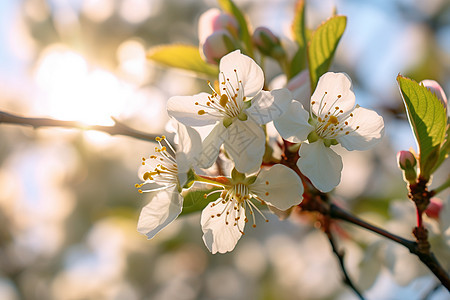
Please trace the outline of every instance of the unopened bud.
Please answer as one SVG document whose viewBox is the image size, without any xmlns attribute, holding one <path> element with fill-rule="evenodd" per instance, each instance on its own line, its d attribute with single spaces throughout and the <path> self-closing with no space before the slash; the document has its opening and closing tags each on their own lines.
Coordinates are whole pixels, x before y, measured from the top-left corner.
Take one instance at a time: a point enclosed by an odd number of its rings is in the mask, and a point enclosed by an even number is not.
<svg viewBox="0 0 450 300">
<path fill-rule="evenodd" d="M 414 154 L 409 151 L 399 151 L 397 154 L 397 159 L 399 167 L 399 168 L 403 170 L 403 173 L 405 180 L 411 183 L 415 182 L 417 178 L 417 175 L 415 167 L 417 163 L 416 159 L 414 155 Z"/>
<path fill-rule="evenodd" d="M 415 167 L 417 163 L 416 159 L 414 155 L 414 154 L 409 151 L 399 151 L 397 155 L 399 167 L 403 170 L 407 169 L 408 168 Z"/>
<path fill-rule="evenodd" d="M 433 80 L 426 79 L 426 80 L 421 81 L 420 83 L 424 86 L 430 91 L 435 94 L 438 99 L 442 102 L 445 108 L 447 108 L 447 98 L 445 93 L 441 86 L 440 87 L 439 83 Z"/>
<path fill-rule="evenodd" d="M 279 38 L 272 33 L 268 28 L 264 27 L 257 27 L 254 31 L 252 38 L 254 44 L 262 54 L 272 57 L 276 59 L 279 59 L 285 56 L 286 54 L 284 50 L 281 45 Z"/>
<path fill-rule="evenodd" d="M 222 13 L 213 18 L 212 22 L 213 32 L 220 30 L 225 30 L 229 31 L 232 35 L 237 36 L 237 35 L 239 31 L 239 25 L 235 17 L 229 14 L 225 13 Z"/>
<path fill-rule="evenodd" d="M 228 31 L 232 35 L 236 37 L 238 36 L 239 29 L 239 25 L 235 17 L 229 14 L 223 12 L 217 8 L 213 8 L 208 10 L 200 16 L 198 24 L 198 34 L 200 42 L 200 47 L 202 47 L 206 39 L 216 31 L 223 30 Z"/>
<path fill-rule="evenodd" d="M 428 217 L 436 219 L 439 219 L 440 212 L 441 212 L 443 208 L 443 204 L 441 199 L 437 198 L 431 198 L 428 206 L 425 211 L 425 213 Z"/>
<path fill-rule="evenodd" d="M 227 31 L 223 30 L 219 30 L 210 35 L 205 41 L 203 45 L 203 52 L 207 62 L 214 64 L 218 64 L 221 58 L 225 55 L 232 51 L 237 49 L 233 38 Z"/>
</svg>

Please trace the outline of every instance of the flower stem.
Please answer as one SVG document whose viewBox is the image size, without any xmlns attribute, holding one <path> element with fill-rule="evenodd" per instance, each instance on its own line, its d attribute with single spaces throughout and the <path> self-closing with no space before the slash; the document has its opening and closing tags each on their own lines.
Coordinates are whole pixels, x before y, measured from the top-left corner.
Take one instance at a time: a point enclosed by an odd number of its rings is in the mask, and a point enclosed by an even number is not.
<svg viewBox="0 0 450 300">
<path fill-rule="evenodd" d="M 205 183 L 210 184 L 215 186 L 224 187 L 230 184 L 229 179 L 226 177 L 221 176 L 217 177 L 212 177 L 201 175 L 195 174 L 194 179 L 196 181 Z"/>
</svg>

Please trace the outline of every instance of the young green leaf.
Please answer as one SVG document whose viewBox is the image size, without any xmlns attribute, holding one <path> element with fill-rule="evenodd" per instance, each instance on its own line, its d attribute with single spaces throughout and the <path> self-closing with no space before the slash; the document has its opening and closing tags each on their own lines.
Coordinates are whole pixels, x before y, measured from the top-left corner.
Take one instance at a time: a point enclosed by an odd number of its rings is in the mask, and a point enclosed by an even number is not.
<svg viewBox="0 0 450 300">
<path fill-rule="evenodd" d="M 217 66 L 209 64 L 202 59 L 200 55 L 198 47 L 187 45 L 164 45 L 151 48 L 147 54 L 147 58 L 154 61 L 169 67 L 177 68 L 191 71 L 213 77 L 216 77 L 218 74 L 218 70 Z"/>
<path fill-rule="evenodd" d="M 419 160 L 420 174 L 424 179 L 429 179 L 431 173 L 439 158 L 439 153 L 440 147 L 444 139 L 447 122 L 446 110 L 443 105 L 436 96 L 425 87 L 408 78 L 398 75 L 397 80 L 405 107 L 407 111 L 408 119 L 416 139 L 419 150 Z"/>
<path fill-rule="evenodd" d="M 249 31 L 246 19 L 244 15 L 238 7 L 234 3 L 232 0 L 218 0 L 219 4 L 224 11 L 234 16 L 238 22 L 240 27 L 239 33 L 240 37 L 244 44 L 246 48 L 244 53 L 253 58 L 253 50 L 251 41 L 251 37 Z"/>
<path fill-rule="evenodd" d="M 186 195 L 184 195 L 183 205 L 183 209 L 180 216 L 189 214 L 201 211 L 205 208 L 207 204 L 218 199 L 220 193 L 215 193 L 207 198 L 203 196 L 215 190 L 217 190 L 220 188 L 214 188 L 207 190 L 202 190 L 188 191 Z"/>
<path fill-rule="evenodd" d="M 333 16 L 317 28 L 312 35 L 307 48 L 307 52 L 309 65 L 311 84 L 311 90 L 313 92 L 320 76 L 327 72 L 330 66 L 338 44 L 346 27 L 347 18 L 344 16 Z"/>
<path fill-rule="evenodd" d="M 295 16 L 292 25 L 292 32 L 298 45 L 298 49 L 291 62 L 289 77 L 288 79 L 293 77 L 306 67 L 306 60 L 307 56 L 306 54 L 307 44 L 307 29 L 305 23 L 305 0 L 298 0 L 296 7 Z"/>
</svg>

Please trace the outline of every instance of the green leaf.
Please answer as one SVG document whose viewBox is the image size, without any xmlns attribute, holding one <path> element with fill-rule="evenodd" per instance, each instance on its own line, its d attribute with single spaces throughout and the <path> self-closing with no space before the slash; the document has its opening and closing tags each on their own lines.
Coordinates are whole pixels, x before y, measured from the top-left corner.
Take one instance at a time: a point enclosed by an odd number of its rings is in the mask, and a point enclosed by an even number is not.
<svg viewBox="0 0 450 300">
<path fill-rule="evenodd" d="M 408 78 L 398 75 L 397 79 L 401 94 L 407 111 L 408 119 L 416 139 L 419 150 L 419 159 L 420 175 L 428 180 L 431 172 L 438 161 L 440 147 L 444 139 L 446 129 L 447 121 L 446 109 L 438 98 L 431 92 L 427 88 Z"/>
<path fill-rule="evenodd" d="M 253 57 L 253 46 L 251 41 L 251 37 L 249 31 L 246 18 L 239 8 L 236 6 L 232 0 L 218 0 L 219 4 L 224 11 L 234 16 L 238 22 L 240 28 L 239 33 L 239 38 L 243 41 L 246 48 L 246 52 L 249 56 Z"/>
<path fill-rule="evenodd" d="M 198 47 L 187 45 L 160 45 L 162 46 L 157 46 L 149 50 L 147 54 L 147 58 L 154 61 L 169 67 L 177 68 L 191 71 L 213 77 L 218 76 L 218 69 L 216 65 L 209 64 L 202 59 L 199 52 Z"/>
<path fill-rule="evenodd" d="M 218 199 L 220 193 L 215 193 L 205 199 L 204 195 L 221 188 L 214 188 L 207 190 L 202 190 L 188 191 L 186 195 L 184 195 L 183 205 L 183 209 L 180 215 L 185 215 L 201 211 L 205 208 L 207 204 Z"/>
<path fill-rule="evenodd" d="M 307 41 L 308 43 L 307 34 L 307 29 L 305 25 L 305 0 L 299 0 L 296 6 L 294 19 L 292 25 L 292 31 L 296 42 L 298 46 L 298 49 L 291 62 L 290 68 L 289 79 L 293 77 L 297 74 L 302 70 L 306 68 L 307 50 Z"/>
<path fill-rule="evenodd" d="M 309 65 L 311 84 L 311 91 L 314 91 L 319 78 L 325 73 L 327 72 L 330 66 L 338 44 L 346 27 L 347 18 L 344 16 L 333 16 L 317 28 L 313 33 L 311 39 L 308 44 L 307 51 Z"/>
</svg>

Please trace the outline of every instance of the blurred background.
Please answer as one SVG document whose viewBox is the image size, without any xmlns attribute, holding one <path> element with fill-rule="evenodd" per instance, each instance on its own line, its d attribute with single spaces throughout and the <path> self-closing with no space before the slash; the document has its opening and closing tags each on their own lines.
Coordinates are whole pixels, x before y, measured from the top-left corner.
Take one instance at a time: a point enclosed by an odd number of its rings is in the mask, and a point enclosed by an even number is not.
<svg viewBox="0 0 450 300">
<path fill-rule="evenodd" d="M 53 128 L 35 130 L 17 125 L 0 124 L 0 299 L 237 299 L 289 300 L 294 299 L 356 299 L 342 283 L 337 262 L 323 233 L 315 228 L 315 215 L 296 215 L 284 222 L 270 215 L 271 223 L 248 229 L 232 254 L 211 255 L 201 241 L 200 214 L 193 214 L 177 220 L 150 241 L 135 230 L 140 210 L 149 200 L 135 189 L 141 157 L 150 155 L 154 144 L 125 137 L 114 137 L 98 132 Z M 9 0 L 0 2 L 0 110 L 26 116 L 82 121 L 88 124 L 112 125 L 111 116 L 136 129 L 151 133 L 164 133 L 168 119 L 165 109 L 166 100 L 173 95 L 191 95 L 207 89 L 206 83 L 185 72 L 165 69 L 146 60 L 146 51 L 152 46 L 171 43 L 198 44 L 197 23 L 199 16 L 210 7 L 219 7 L 214 0 Z M 416 147 L 405 116 L 395 79 L 398 73 L 419 81 L 427 78 L 439 81 L 446 92 L 450 94 L 450 2 L 443 0 L 311 1 L 307 2 L 308 25 L 313 29 L 332 14 L 334 7 L 348 18 L 347 28 L 339 47 L 331 70 L 349 73 L 354 82 L 357 102 L 380 113 L 385 118 L 386 136 L 371 152 L 341 152 L 344 157 L 343 178 L 335 193 L 337 202 L 364 218 L 408 238 L 414 223 L 414 208 L 407 200 L 405 185 L 396 166 L 395 152 Z M 351 275 L 369 299 L 437 299 L 448 299 L 448 293 L 440 287 L 430 294 L 436 286 L 435 278 L 401 247 L 345 224 L 336 224 L 339 246 L 347 252 L 346 261 Z M 235 0 L 236 4 L 247 13 L 253 28 L 264 25 L 288 42 L 295 0 Z M 446 228 L 443 221 L 427 219 L 432 229 L 433 246 L 441 262 L 450 263 L 449 250 L 441 232 Z M 448 172 L 448 162 L 433 181 L 433 186 L 441 183 Z M 269 81 L 278 74 L 276 68 L 266 76 Z M 441 195 L 443 202 L 448 201 L 448 192 Z"/>
</svg>

